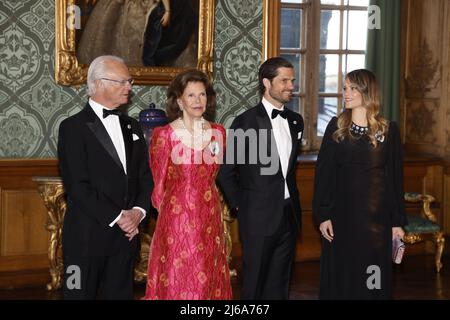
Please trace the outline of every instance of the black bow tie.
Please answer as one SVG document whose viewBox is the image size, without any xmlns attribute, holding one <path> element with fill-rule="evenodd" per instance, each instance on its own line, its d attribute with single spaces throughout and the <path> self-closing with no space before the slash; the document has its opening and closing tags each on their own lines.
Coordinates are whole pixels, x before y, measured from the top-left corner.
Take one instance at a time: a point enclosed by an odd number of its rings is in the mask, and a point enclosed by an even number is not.
<svg viewBox="0 0 450 320">
<path fill-rule="evenodd" d="M 275 119 L 278 115 L 285 119 L 287 118 L 287 113 L 286 109 L 282 110 L 282 111 L 277 109 L 273 109 L 272 111 L 271 118 L 274 119 Z"/>
<path fill-rule="evenodd" d="M 117 115 L 117 116 L 121 115 L 121 112 L 119 110 L 115 109 L 103 109 L 103 118 L 105 118 L 109 116 L 110 115 Z"/>
</svg>

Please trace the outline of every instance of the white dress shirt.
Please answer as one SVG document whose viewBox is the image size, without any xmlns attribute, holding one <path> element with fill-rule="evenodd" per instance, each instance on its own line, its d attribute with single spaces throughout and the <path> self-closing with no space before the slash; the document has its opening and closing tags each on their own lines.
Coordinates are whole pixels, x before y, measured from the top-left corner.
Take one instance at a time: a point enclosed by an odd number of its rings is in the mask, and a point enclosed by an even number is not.
<svg viewBox="0 0 450 320">
<path fill-rule="evenodd" d="M 273 120 L 271 116 L 273 108 L 281 111 L 284 110 L 284 106 L 280 109 L 276 108 L 267 100 L 263 96 L 262 103 L 268 115 L 272 125 L 275 140 L 278 153 L 280 158 L 280 162 L 285 186 L 284 198 L 288 199 L 290 196 L 286 180 L 287 171 L 289 162 L 290 155 L 292 150 L 292 143 L 288 120 L 280 116 L 276 116 Z"/>
<path fill-rule="evenodd" d="M 124 141 L 122 131 L 120 124 L 119 117 L 116 115 L 110 115 L 103 119 L 103 109 L 109 109 L 89 98 L 89 103 L 94 111 L 101 121 L 109 135 L 113 143 L 115 148 L 123 167 L 125 174 L 127 173 L 126 166 L 126 158 Z"/>
<path fill-rule="evenodd" d="M 112 141 L 120 160 L 125 174 L 127 174 L 126 163 L 126 159 L 125 146 L 122 131 L 120 124 L 119 117 L 116 115 L 110 115 L 103 119 L 103 109 L 108 109 L 90 98 L 89 100 L 89 104 L 104 126 L 108 134 Z M 112 228 L 120 218 L 123 212 L 123 209 L 116 218 L 108 225 Z M 146 214 L 145 210 L 139 207 L 132 207 L 140 210 L 143 214 L 141 221 L 145 218 Z"/>
</svg>

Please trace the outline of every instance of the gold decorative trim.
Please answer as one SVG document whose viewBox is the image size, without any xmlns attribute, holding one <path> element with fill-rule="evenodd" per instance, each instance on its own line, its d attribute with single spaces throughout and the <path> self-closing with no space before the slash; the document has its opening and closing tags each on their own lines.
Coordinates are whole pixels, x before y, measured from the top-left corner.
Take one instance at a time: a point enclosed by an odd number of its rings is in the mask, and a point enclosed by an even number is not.
<svg viewBox="0 0 450 320">
<path fill-rule="evenodd" d="M 406 233 L 404 237 L 404 242 L 408 244 L 413 244 L 424 241 L 432 241 L 435 246 L 435 265 L 436 271 L 438 274 L 443 266 L 442 259 L 442 255 L 444 250 L 445 244 L 445 240 L 443 232 L 436 232 L 434 233 L 421 234 L 417 233 Z"/>
<path fill-rule="evenodd" d="M 63 271 L 62 248 L 62 229 L 64 217 L 66 209 L 66 204 L 63 185 L 60 178 L 42 177 L 34 177 L 33 181 L 37 182 L 38 186 L 38 190 L 44 202 L 44 204 L 47 209 L 48 216 L 46 228 L 50 233 L 50 237 L 48 251 L 49 265 L 49 269 L 51 277 L 51 282 L 47 284 L 47 290 L 56 290 L 61 288 Z"/>
<path fill-rule="evenodd" d="M 55 2 L 55 78 L 57 83 L 64 85 L 78 85 L 86 83 L 88 65 L 80 64 L 77 59 L 76 52 L 75 28 L 67 28 L 67 22 L 70 16 L 67 12 L 70 7 L 76 5 L 76 0 L 59 0 Z M 214 30 L 215 0 L 199 0 L 199 22 L 198 59 L 197 68 L 207 74 L 212 80 L 213 68 L 213 46 Z M 135 80 L 135 84 L 167 85 L 176 74 L 184 70 L 183 68 L 129 66 L 130 74 Z"/>
<path fill-rule="evenodd" d="M 142 224 L 139 228 L 140 230 L 140 235 L 141 247 L 138 258 L 138 262 L 135 266 L 134 282 L 145 282 L 147 275 L 148 261 L 150 248 L 152 237 L 145 228 Z"/>
<path fill-rule="evenodd" d="M 430 204 L 436 200 L 433 196 L 426 194 L 405 193 L 405 200 L 409 202 L 415 203 L 416 202 L 422 202 L 423 204 L 423 211 L 427 218 L 429 220 L 435 223 L 437 223 L 437 219 L 435 215 L 432 212 L 430 208 Z"/>
<path fill-rule="evenodd" d="M 232 255 L 232 246 L 231 225 L 235 219 L 231 214 L 229 207 L 225 201 L 222 193 L 220 193 L 220 199 L 222 216 L 223 230 L 224 228 L 223 234 L 224 232 L 225 246 L 228 265 L 230 269 L 230 277 L 233 277 L 237 276 L 237 269 L 231 269 Z"/>
</svg>

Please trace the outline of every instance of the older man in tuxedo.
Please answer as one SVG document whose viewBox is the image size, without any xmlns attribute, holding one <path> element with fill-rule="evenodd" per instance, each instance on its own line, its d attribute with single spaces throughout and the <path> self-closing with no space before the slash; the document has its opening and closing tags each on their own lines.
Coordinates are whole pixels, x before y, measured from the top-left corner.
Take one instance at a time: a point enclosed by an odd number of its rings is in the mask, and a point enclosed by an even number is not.
<svg viewBox="0 0 450 320">
<path fill-rule="evenodd" d="M 291 99 L 294 86 L 294 69 L 291 63 L 280 57 L 274 57 L 264 62 L 259 69 L 259 86 L 263 101 L 234 119 L 227 141 L 226 160 L 219 173 L 219 183 L 231 207 L 236 208 L 243 253 L 243 285 L 241 295 L 241 299 L 287 299 L 292 265 L 300 220 L 300 206 L 295 174 L 298 152 L 303 130 L 303 121 L 302 116 L 284 107 Z"/>
<path fill-rule="evenodd" d="M 127 103 L 133 82 L 128 70 L 122 59 L 114 56 L 102 56 L 95 59 L 89 67 L 87 80 L 90 98 L 85 108 L 62 122 L 59 129 L 58 152 L 61 173 L 67 197 L 67 211 L 65 215 L 62 238 L 65 276 L 63 292 L 65 299 L 94 299 L 98 297 L 106 299 L 133 299 L 133 276 L 135 256 L 138 246 L 138 226 L 149 209 L 153 181 L 149 167 L 146 144 L 141 130 L 137 121 L 121 113 L 117 108 Z"/>
</svg>

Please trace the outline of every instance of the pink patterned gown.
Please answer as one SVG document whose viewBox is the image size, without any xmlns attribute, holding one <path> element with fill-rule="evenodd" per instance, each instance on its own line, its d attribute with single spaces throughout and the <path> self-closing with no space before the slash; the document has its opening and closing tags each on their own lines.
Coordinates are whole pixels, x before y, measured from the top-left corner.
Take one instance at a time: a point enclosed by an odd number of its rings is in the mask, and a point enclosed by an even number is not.
<svg viewBox="0 0 450 320">
<path fill-rule="evenodd" d="M 222 158 L 225 135 L 224 127 L 212 123 L 214 144 L 215 148 L 211 144 L 202 150 L 195 150 L 183 145 L 170 125 L 155 128 L 152 137 L 150 149 L 150 164 L 155 184 L 152 196 L 152 204 L 159 211 L 150 249 L 145 299 L 183 300 L 232 299 L 232 293 L 226 253 L 219 196 L 215 181 L 219 166 L 218 159 Z M 179 164 L 177 156 L 184 156 L 189 160 Z M 210 159 L 216 159 L 211 163 Z"/>
</svg>

